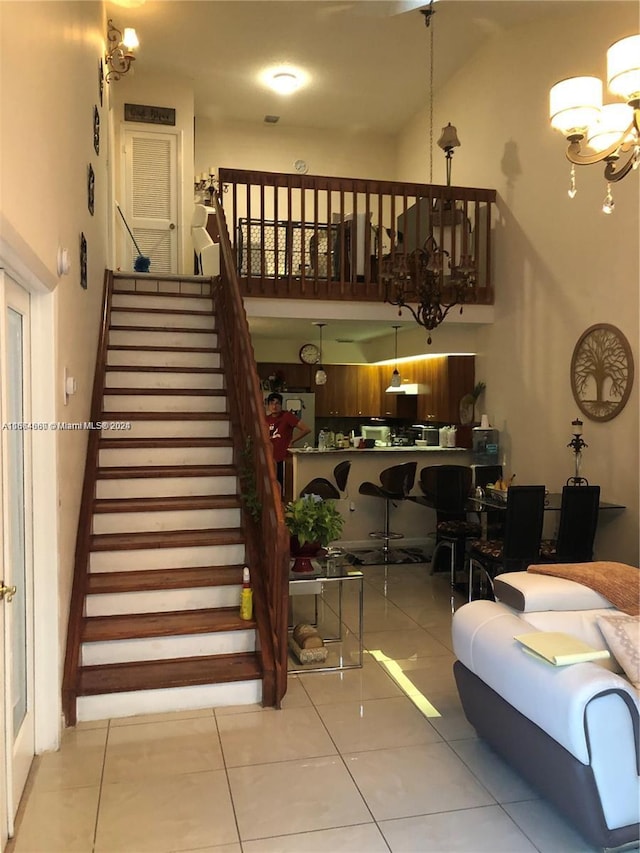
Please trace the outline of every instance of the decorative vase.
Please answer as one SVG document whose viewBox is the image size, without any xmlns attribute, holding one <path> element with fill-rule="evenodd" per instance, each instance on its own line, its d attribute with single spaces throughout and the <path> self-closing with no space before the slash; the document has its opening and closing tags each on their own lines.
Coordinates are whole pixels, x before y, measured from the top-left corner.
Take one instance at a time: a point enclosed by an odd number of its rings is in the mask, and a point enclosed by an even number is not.
<svg viewBox="0 0 640 853">
<path fill-rule="evenodd" d="M 290 571 L 297 574 L 304 573 L 313 573 L 315 569 L 312 563 L 312 558 L 317 556 L 323 550 L 320 542 L 306 542 L 301 546 L 296 536 L 290 538 L 290 553 L 294 561 Z"/>
<path fill-rule="evenodd" d="M 461 399 L 459 405 L 459 411 L 460 423 L 463 425 L 470 425 L 474 420 L 475 406 L 476 398 L 470 394 L 466 394 Z"/>
</svg>

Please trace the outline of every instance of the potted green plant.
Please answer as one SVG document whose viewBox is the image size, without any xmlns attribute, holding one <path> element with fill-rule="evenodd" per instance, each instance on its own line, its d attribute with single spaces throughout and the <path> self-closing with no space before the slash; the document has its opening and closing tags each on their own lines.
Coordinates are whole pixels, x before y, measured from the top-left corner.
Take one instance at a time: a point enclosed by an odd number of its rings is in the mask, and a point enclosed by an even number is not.
<svg viewBox="0 0 640 853">
<path fill-rule="evenodd" d="M 291 535 L 290 545 L 291 555 L 296 559 L 292 571 L 305 572 L 314 571 L 310 559 L 340 536 L 344 525 L 344 519 L 332 500 L 323 500 L 319 495 L 309 494 L 289 502 L 285 508 L 285 521 Z"/>
</svg>

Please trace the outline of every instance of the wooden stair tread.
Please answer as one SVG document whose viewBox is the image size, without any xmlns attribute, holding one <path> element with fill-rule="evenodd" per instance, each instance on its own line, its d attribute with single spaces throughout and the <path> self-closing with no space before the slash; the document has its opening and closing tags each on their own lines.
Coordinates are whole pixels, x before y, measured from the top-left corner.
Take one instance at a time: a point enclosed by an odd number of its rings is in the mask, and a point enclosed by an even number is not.
<svg viewBox="0 0 640 853">
<path fill-rule="evenodd" d="M 231 655 L 210 656 L 143 662 L 131 662 L 79 668 L 78 695 L 98 695 L 107 693 L 169 688 L 202 684 L 226 683 L 260 679 L 263 673 L 256 653 L 240 653 Z"/>
<path fill-rule="evenodd" d="M 127 295 L 157 297 L 175 297 L 182 298 L 205 299 L 212 299 L 212 293 L 187 293 L 173 292 L 151 291 L 142 291 L 130 288 L 115 288 L 112 295 L 118 295 L 123 294 Z"/>
<path fill-rule="evenodd" d="M 189 477 L 237 476 L 237 471 L 235 467 L 227 465 L 189 465 L 187 466 L 127 466 L 109 468 L 100 466 L 97 471 L 97 479 L 131 479 L 140 478 Z M 115 443 L 109 446 L 119 446 L 119 440 L 111 440 Z M 231 444 L 231 439 L 224 440 Z M 157 446 L 155 443 L 150 446 Z"/>
<path fill-rule="evenodd" d="M 240 528 L 208 528 L 202 529 L 146 532 L 112 533 L 93 534 L 90 538 L 90 551 L 150 550 L 157 548 L 190 547 L 217 545 L 243 544 L 245 540 L 243 532 Z"/>
<path fill-rule="evenodd" d="M 104 388 L 104 397 L 121 395 L 132 396 L 201 396 L 220 397 L 228 395 L 226 389 L 192 388 L 166 388 L 110 387 L 108 386 Z"/>
<path fill-rule="evenodd" d="M 120 312 L 125 313 L 164 314 L 168 314 L 174 316 L 186 315 L 193 316 L 202 316 L 213 317 L 213 311 L 205 309 L 185 309 L 149 307 L 127 306 L 118 306 L 112 305 L 111 314 Z"/>
<path fill-rule="evenodd" d="M 216 334 L 216 327 L 194 327 L 172 326 L 154 326 L 132 325 L 112 324 L 109 331 L 155 332 L 170 333 L 174 332 L 185 333 Z"/>
<path fill-rule="evenodd" d="M 102 413 L 101 421 L 131 421 L 135 420 L 152 421 L 214 420 L 219 421 L 229 421 L 229 414 L 225 412 L 185 411 L 179 412 L 159 411 L 139 411 L 117 412 L 110 411 Z"/>
<path fill-rule="evenodd" d="M 204 374 L 223 375 L 225 371 L 221 368 L 198 367 L 186 366 L 159 366 L 137 365 L 106 365 L 105 372 L 131 372 L 135 373 L 139 372 L 148 373 L 174 373 L 179 374 L 183 373 L 194 374 Z"/>
<path fill-rule="evenodd" d="M 140 591 L 240 585 L 242 581 L 243 565 L 232 566 L 211 566 L 165 569 L 151 569 L 134 571 L 89 573 L 88 578 L 87 594 L 122 593 Z"/>
<path fill-rule="evenodd" d="M 204 347 L 166 346 L 136 345 L 117 345 L 109 343 L 108 351 L 126 351 L 161 352 L 176 353 L 180 352 L 197 353 L 221 353 L 220 347 Z"/>
<path fill-rule="evenodd" d="M 234 631 L 251 629 L 255 628 L 255 622 L 251 620 L 241 620 L 239 613 L 239 606 L 231 607 L 149 613 L 123 614 L 105 616 L 85 617 L 82 634 L 82 642 L 102 642 L 126 639 L 136 639 Z"/>
<path fill-rule="evenodd" d="M 95 499 L 93 507 L 94 513 L 112 513 L 168 511 L 238 508 L 242 505 L 237 495 L 193 496 L 150 497 L 120 498 L 113 498 Z"/>
<path fill-rule="evenodd" d="M 189 447 L 229 447 L 233 445 L 233 439 L 226 437 L 187 437 L 167 438 L 100 438 L 99 443 L 100 449 L 127 448 L 136 448 L 140 449 L 161 447 L 166 448 Z M 187 468 L 191 466 L 168 466 L 166 467 L 183 467 Z M 207 466 L 214 468 L 218 466 Z"/>
</svg>

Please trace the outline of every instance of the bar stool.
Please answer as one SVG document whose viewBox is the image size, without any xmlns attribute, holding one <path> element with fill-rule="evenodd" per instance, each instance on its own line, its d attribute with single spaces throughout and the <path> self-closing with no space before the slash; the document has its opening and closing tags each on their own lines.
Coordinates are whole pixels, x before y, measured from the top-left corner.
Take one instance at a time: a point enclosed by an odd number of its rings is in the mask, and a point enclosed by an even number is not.
<svg viewBox="0 0 640 853">
<path fill-rule="evenodd" d="M 300 497 L 309 494 L 316 494 L 325 499 L 339 499 L 345 492 L 351 465 L 351 461 L 345 460 L 335 466 L 333 473 L 335 484 L 326 478 L 318 477 L 311 480 L 300 492 Z"/>
<path fill-rule="evenodd" d="M 380 554 L 385 565 L 389 563 L 390 550 L 389 545 L 390 540 L 404 538 L 404 534 L 390 532 L 390 507 L 392 503 L 396 504 L 407 499 L 410 492 L 414 485 L 417 462 L 408 462 L 385 469 L 380 474 L 380 485 L 366 481 L 360 484 L 359 490 L 360 494 L 385 500 L 384 530 L 371 532 L 370 537 L 383 540 L 383 544 Z"/>
</svg>

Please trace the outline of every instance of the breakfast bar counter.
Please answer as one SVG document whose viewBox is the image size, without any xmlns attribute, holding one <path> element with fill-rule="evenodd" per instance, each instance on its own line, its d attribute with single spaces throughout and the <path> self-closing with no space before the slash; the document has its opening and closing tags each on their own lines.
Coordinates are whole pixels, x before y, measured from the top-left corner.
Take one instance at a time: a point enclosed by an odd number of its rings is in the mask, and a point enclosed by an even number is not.
<svg viewBox="0 0 640 853">
<path fill-rule="evenodd" d="M 416 476 L 411 495 L 422 495 L 419 485 L 420 472 L 424 466 L 447 464 L 470 465 L 472 456 L 471 450 L 464 448 L 450 448 L 407 446 L 378 446 L 371 448 L 349 448 L 319 451 L 315 449 L 290 448 L 290 455 L 286 462 L 285 495 L 288 500 L 295 496 L 314 478 L 323 477 L 334 483 L 334 467 L 347 459 L 351 464 L 346 487 L 336 505 L 346 520 L 341 541 L 351 547 L 375 547 L 377 542 L 369 537 L 370 531 L 379 530 L 383 527 L 384 501 L 358 493 L 361 483 L 367 481 L 379 484 L 379 475 L 385 468 L 416 460 Z M 391 527 L 394 532 L 402 533 L 406 539 L 398 541 L 406 545 L 419 545 L 425 543 L 427 535 L 435 530 L 435 512 L 411 501 L 403 501 L 391 510 Z"/>
</svg>

